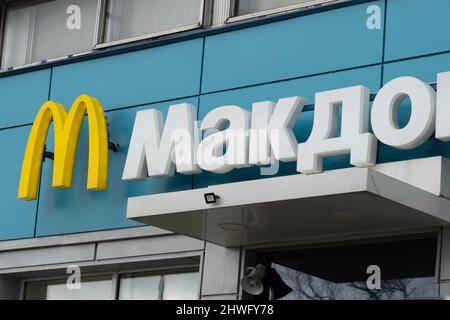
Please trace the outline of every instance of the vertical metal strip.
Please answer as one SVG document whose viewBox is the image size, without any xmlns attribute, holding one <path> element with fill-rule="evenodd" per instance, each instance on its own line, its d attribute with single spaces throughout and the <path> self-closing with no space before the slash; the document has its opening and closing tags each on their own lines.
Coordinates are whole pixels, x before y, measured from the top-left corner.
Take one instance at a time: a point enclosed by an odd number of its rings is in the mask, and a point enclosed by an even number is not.
<svg viewBox="0 0 450 320">
<path fill-rule="evenodd" d="M 3 1 L 1 1 L 0 8 L 1 11 L 0 16 L 0 66 L 2 65 L 3 59 L 3 48 L 5 36 L 6 13 L 7 8 L 6 7 L 6 3 Z M 0 68 L 1 70 L 1 66 Z"/>
<path fill-rule="evenodd" d="M 119 298 L 120 277 L 117 271 L 112 274 L 112 279 L 111 296 L 111 300 L 118 300 Z"/>
<path fill-rule="evenodd" d="M 97 10 L 96 17 L 95 33 L 94 36 L 93 49 L 97 45 L 103 42 L 104 36 L 105 25 L 106 23 L 107 0 L 98 0 Z"/>
</svg>

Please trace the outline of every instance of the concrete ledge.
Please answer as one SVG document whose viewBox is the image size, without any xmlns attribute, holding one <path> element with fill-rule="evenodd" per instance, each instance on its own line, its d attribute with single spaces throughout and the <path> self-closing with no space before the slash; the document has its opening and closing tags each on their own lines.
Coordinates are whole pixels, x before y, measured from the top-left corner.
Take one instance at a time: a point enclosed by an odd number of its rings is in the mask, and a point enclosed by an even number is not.
<svg viewBox="0 0 450 320">
<path fill-rule="evenodd" d="M 171 235 L 167 236 L 146 238 L 103 242 L 98 243 L 96 259 L 101 260 L 140 256 L 149 255 L 164 254 L 180 252 L 204 250 L 204 242 L 199 240 L 180 235 Z"/>
<path fill-rule="evenodd" d="M 0 253 L 0 269 L 4 269 L 18 267 L 45 265 L 61 263 L 65 263 L 94 260 L 95 256 L 95 244 L 85 244 L 81 245 L 35 249 L 30 249 L 13 251 Z"/>
<path fill-rule="evenodd" d="M 254 245 L 290 241 L 307 237 L 317 237 L 333 234 L 368 234 L 385 230 L 393 231 L 397 230 L 441 227 L 450 225 L 450 213 L 449 188 L 446 176 L 450 169 L 449 161 L 441 157 L 396 162 L 379 165 L 369 168 L 350 168 L 328 171 L 319 174 L 307 175 L 301 174 L 210 186 L 206 188 L 128 198 L 127 218 L 228 247 Z M 214 193 L 220 197 L 216 204 L 207 204 L 204 199 L 205 193 Z"/>
<path fill-rule="evenodd" d="M 0 241 L 0 252 L 4 251 L 17 250 L 31 248 L 38 248 L 56 246 L 62 246 L 76 244 L 91 243 L 101 241 L 138 238 L 165 235 L 171 234 L 172 232 L 154 227 L 150 226 L 144 226 L 142 227 L 127 228 L 121 229 L 111 230 L 91 232 L 72 234 L 24 239 L 16 240 Z"/>
</svg>

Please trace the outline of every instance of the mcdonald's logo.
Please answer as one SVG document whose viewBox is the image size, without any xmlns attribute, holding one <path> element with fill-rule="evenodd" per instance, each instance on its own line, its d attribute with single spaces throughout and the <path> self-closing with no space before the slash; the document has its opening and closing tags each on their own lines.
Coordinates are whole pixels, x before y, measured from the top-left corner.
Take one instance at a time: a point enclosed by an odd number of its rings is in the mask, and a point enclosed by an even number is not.
<svg viewBox="0 0 450 320">
<path fill-rule="evenodd" d="M 87 189 L 95 191 L 107 190 L 108 162 L 108 136 L 106 120 L 103 108 L 97 99 L 86 95 L 81 95 L 75 101 L 68 114 L 63 105 L 48 100 L 39 111 L 32 126 L 27 145 L 23 162 L 17 198 L 25 200 L 35 200 L 37 197 L 40 174 L 48 130 L 52 121 L 54 126 L 54 159 L 52 187 L 62 189 L 71 188 L 73 175 L 74 163 L 81 126 L 87 112 L 89 135 L 89 158 L 87 180 Z"/>
</svg>

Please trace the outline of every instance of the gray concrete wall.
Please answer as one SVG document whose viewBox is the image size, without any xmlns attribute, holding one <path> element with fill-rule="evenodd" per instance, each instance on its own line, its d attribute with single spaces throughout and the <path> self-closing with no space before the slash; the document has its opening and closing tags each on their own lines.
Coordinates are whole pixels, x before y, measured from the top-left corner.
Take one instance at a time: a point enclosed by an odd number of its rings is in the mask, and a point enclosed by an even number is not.
<svg viewBox="0 0 450 320">
<path fill-rule="evenodd" d="M 69 265 L 78 265 L 83 273 L 110 272 L 117 272 L 130 270 L 149 269 L 179 268 L 185 266 L 201 265 L 205 245 L 203 241 L 172 233 L 151 227 L 143 227 L 131 229 L 99 232 L 2 242 L 0 249 L 0 299 L 19 299 L 22 279 L 34 279 L 41 278 L 67 276 L 66 271 Z"/>
<path fill-rule="evenodd" d="M 241 248 L 229 249 L 216 245 L 151 227 L 118 230 L 20 240 L 2 242 L 0 250 L 0 299 L 19 299 L 22 280 L 27 279 L 66 276 L 66 266 L 74 264 L 80 266 L 83 272 L 117 271 L 135 269 L 175 267 L 185 265 L 199 264 L 201 273 L 201 299 L 239 299 L 239 281 L 241 266 Z"/>
<path fill-rule="evenodd" d="M 203 270 L 202 285 L 201 298 L 207 300 L 213 299 L 234 300 L 238 299 L 239 295 L 240 262 L 241 252 L 241 248 L 226 248 L 210 243 L 206 243 Z"/>
</svg>

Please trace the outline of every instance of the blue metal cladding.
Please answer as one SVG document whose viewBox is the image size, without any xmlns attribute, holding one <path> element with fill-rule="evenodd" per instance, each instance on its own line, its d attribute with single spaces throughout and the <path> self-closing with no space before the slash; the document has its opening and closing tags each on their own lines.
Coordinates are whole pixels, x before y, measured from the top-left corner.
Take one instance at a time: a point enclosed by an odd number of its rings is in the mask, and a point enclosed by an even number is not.
<svg viewBox="0 0 450 320">
<path fill-rule="evenodd" d="M 1 104 L 0 129 L 32 123 L 37 112 L 44 102 L 48 99 L 50 79 L 50 69 L 40 71 L 11 76 L 11 77 L 0 78 L 0 102 Z"/>
<path fill-rule="evenodd" d="M 52 80 L 51 99 L 69 107 L 81 93 L 92 95 L 101 101 L 105 110 L 141 105 L 178 98 L 197 95 L 199 91 L 203 42 L 202 38 L 149 49 L 61 66 L 54 68 Z"/>
<path fill-rule="evenodd" d="M 426 82 L 431 83 L 436 82 L 437 77 L 437 73 L 450 71 L 450 53 L 441 54 L 405 60 L 384 64 L 383 84 L 395 78 L 402 76 L 409 76 L 416 77 Z"/>
<path fill-rule="evenodd" d="M 268 100 L 276 102 L 279 98 L 297 95 L 305 97 L 308 104 L 313 103 L 316 92 L 363 84 L 376 92 L 383 83 L 399 76 L 415 76 L 427 82 L 435 82 L 437 72 L 450 71 L 450 42 L 446 36 L 450 3 L 446 0 L 379 0 L 251 27 L 137 51 L 72 63 L 48 69 L 0 78 L 0 95 L 3 103 L 0 121 L 0 147 L 3 155 L 0 168 L 0 240 L 23 238 L 141 226 L 137 223 L 126 219 L 126 203 L 129 196 L 176 191 L 235 181 L 265 178 L 258 167 L 235 170 L 225 175 L 205 173 L 192 176 L 177 175 L 173 178 L 161 179 L 152 178 L 141 182 L 122 182 L 121 177 L 136 112 L 143 109 L 156 108 L 166 112 L 169 105 L 186 101 L 199 107 L 199 121 L 213 108 L 227 104 L 237 105 L 249 110 L 253 102 Z M 110 153 L 109 191 L 97 193 L 86 190 L 86 183 L 88 140 L 86 122 L 80 137 L 72 190 L 56 190 L 51 188 L 52 162 L 47 159 L 43 167 L 39 201 L 29 202 L 19 201 L 16 196 L 22 159 L 30 126 L 41 104 L 48 98 L 70 107 L 77 95 L 89 94 L 98 98 L 104 106 L 110 122 L 111 139 L 121 144 L 120 153 Z M 432 139 L 417 149 L 407 151 L 394 149 L 379 143 L 378 162 L 385 162 L 438 155 L 450 156 L 450 144 Z M 314 112 L 308 111 L 301 114 L 294 129 L 299 143 L 307 140 L 312 127 Z M 368 17 L 367 8 L 371 5 L 378 5 L 381 11 L 381 29 L 368 29 L 366 23 Z M 349 156 L 327 157 L 324 162 L 325 169 L 349 167 Z M 296 162 L 281 164 L 279 175 L 295 174 Z M 405 125 L 409 116 L 409 104 L 406 100 L 400 110 L 400 123 Z M 51 132 L 47 141 L 48 148 L 52 150 L 53 140 Z"/>
<path fill-rule="evenodd" d="M 204 71 L 202 88 L 204 93 L 290 78 L 304 76 L 379 63 L 382 61 L 383 36 L 383 29 L 367 29 L 367 12 L 368 3 L 297 18 L 275 23 L 212 36 L 206 38 Z M 369 4 L 378 5 L 383 13 L 385 1 L 375 1 Z"/>
<path fill-rule="evenodd" d="M 40 107 L 48 98 L 50 78 L 50 69 L 40 71 L 0 78 L 0 108 L 1 112 L 0 121 L 0 206 L 0 240 L 34 237 L 37 203 L 20 201 L 17 197 L 17 191 L 22 161 L 29 132 L 31 126 L 24 126 L 33 122 L 35 116 Z"/>
<path fill-rule="evenodd" d="M 450 1 L 446 0 L 387 0 L 386 36 L 386 41 L 385 60 L 388 61 L 401 59 L 450 50 L 450 40 L 449 35 L 450 25 L 449 21 Z"/>
<path fill-rule="evenodd" d="M 22 201 L 17 198 L 17 192 L 22 160 L 30 128 L 29 125 L 24 127 L 16 128 L 5 130 L 0 130 L 0 146 L 1 150 L 0 181 L 0 240 L 33 237 L 35 225 L 37 202 L 28 202 Z"/>
</svg>

